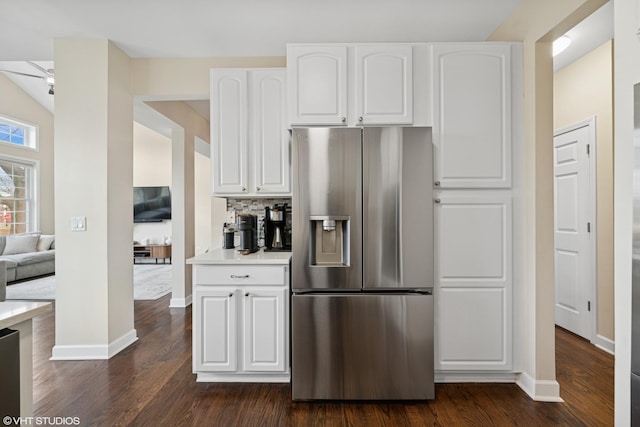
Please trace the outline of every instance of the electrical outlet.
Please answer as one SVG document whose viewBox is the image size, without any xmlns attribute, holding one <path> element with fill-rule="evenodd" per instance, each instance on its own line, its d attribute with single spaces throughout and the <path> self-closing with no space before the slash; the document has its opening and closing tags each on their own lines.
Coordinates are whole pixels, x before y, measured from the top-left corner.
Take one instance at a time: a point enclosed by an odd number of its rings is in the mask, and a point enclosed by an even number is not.
<svg viewBox="0 0 640 427">
<path fill-rule="evenodd" d="M 226 212 L 226 223 L 231 224 L 235 224 L 236 222 L 236 212 L 235 210 L 231 210 Z"/>
</svg>

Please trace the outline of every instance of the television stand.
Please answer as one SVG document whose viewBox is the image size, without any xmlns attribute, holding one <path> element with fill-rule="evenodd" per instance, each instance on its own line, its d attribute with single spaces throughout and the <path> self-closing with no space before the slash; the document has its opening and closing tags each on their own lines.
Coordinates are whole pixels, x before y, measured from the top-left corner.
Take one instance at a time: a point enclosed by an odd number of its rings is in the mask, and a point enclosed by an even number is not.
<svg viewBox="0 0 640 427">
<path fill-rule="evenodd" d="M 149 245 L 133 245 L 133 261 L 136 265 L 136 259 L 140 259 L 154 258 L 157 265 L 159 259 L 163 259 L 163 264 L 167 264 L 166 260 L 168 259 L 171 265 L 172 248 L 170 244 L 163 244 L 159 245 L 155 244 Z"/>
</svg>

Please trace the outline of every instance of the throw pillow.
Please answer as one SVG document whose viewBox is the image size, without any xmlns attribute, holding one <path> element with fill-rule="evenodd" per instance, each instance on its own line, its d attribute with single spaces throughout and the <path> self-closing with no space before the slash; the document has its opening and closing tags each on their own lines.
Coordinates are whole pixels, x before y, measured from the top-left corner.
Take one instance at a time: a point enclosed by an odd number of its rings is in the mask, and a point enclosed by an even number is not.
<svg viewBox="0 0 640 427">
<path fill-rule="evenodd" d="M 35 252 L 36 248 L 40 235 L 36 234 L 30 234 L 28 235 L 10 235 L 6 236 L 6 243 L 3 255 L 18 254 L 20 253 Z"/>
<path fill-rule="evenodd" d="M 45 251 L 50 249 L 53 242 L 54 242 L 55 236 L 56 235 L 41 235 L 39 239 L 36 247 L 37 251 Z"/>
</svg>

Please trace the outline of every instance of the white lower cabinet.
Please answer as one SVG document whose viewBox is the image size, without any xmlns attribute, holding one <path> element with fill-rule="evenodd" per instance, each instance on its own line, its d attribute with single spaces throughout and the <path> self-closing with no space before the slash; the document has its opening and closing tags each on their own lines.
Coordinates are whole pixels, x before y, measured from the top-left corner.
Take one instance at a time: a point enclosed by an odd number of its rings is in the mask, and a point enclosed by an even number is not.
<svg viewBox="0 0 640 427">
<path fill-rule="evenodd" d="M 198 337 L 195 341 L 194 367 L 196 372 L 209 371 L 217 371 L 230 372 L 237 370 L 237 332 L 238 328 L 237 311 L 238 290 L 233 288 L 207 289 L 197 289 L 196 298 L 195 322 L 194 329 L 199 332 Z"/>
<path fill-rule="evenodd" d="M 286 300 L 286 290 L 282 288 L 260 288 L 254 287 L 244 289 L 244 294 L 242 298 L 243 312 L 243 331 L 244 345 L 243 358 L 244 362 L 243 366 L 246 371 L 261 371 L 286 372 L 285 353 L 287 337 L 285 336 Z"/>
<path fill-rule="evenodd" d="M 512 307 L 512 238 L 512 203 L 510 194 L 490 194 L 481 192 L 465 195 L 450 195 L 451 192 L 442 192 L 435 203 L 435 262 L 436 280 L 434 293 L 435 299 L 435 370 L 440 371 L 509 371 L 513 368 Z"/>
<path fill-rule="evenodd" d="M 193 367 L 199 381 L 256 382 L 289 382 L 288 343 L 288 266 L 257 267 L 233 266 L 197 265 L 194 269 L 194 278 Z M 280 277 L 280 284 L 273 285 L 274 277 Z M 264 278 L 265 285 L 255 284 Z M 251 284 L 242 285 L 243 281 Z"/>
</svg>

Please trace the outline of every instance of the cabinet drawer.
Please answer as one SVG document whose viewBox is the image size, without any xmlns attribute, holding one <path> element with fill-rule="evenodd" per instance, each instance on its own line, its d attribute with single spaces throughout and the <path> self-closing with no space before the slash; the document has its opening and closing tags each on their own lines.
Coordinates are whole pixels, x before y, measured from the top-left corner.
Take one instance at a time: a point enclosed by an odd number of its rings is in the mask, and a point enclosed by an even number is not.
<svg viewBox="0 0 640 427">
<path fill-rule="evenodd" d="M 194 271 L 194 284 L 200 285 L 285 285 L 285 266 L 253 266 L 231 265 L 196 265 Z"/>
</svg>

